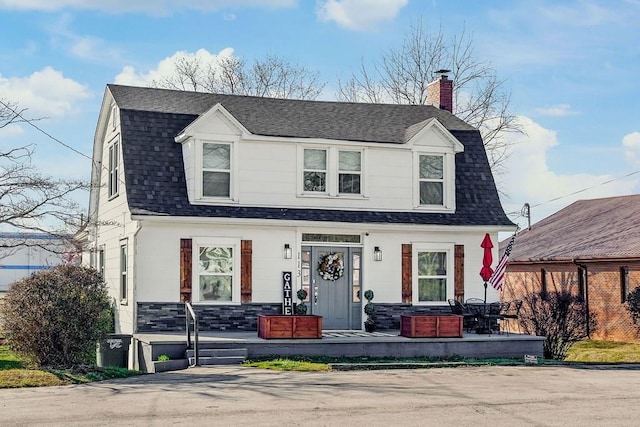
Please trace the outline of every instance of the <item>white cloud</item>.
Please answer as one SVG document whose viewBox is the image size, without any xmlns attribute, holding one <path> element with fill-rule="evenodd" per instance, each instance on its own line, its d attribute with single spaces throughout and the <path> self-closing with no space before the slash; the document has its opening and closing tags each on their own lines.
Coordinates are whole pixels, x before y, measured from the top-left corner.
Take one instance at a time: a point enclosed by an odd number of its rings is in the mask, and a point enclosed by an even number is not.
<svg viewBox="0 0 640 427">
<path fill-rule="evenodd" d="M 217 54 L 213 54 L 204 49 L 200 49 L 194 53 L 180 51 L 176 52 L 171 56 L 164 59 L 159 62 L 154 69 L 143 72 L 137 72 L 133 66 L 125 66 L 121 72 L 115 78 L 115 83 L 118 84 L 138 86 L 148 86 L 155 81 L 161 81 L 175 75 L 175 62 L 181 58 L 185 58 L 189 60 L 197 59 L 202 64 L 210 64 L 215 67 L 219 58 L 229 57 L 233 56 L 233 48 L 225 48 Z"/>
<path fill-rule="evenodd" d="M 98 1 L 76 0 L 0 0 L 0 9 L 33 10 L 49 12 L 70 9 L 98 10 L 109 13 L 124 13 L 137 12 L 152 15 L 167 14 L 181 10 L 190 9 L 201 11 L 215 11 L 229 7 L 237 8 L 242 7 L 292 7 L 296 4 L 296 0 L 165 0 L 161 2 L 157 0 L 104 0 Z"/>
<path fill-rule="evenodd" d="M 61 116 L 73 112 L 75 103 L 81 100 L 90 98 L 92 95 L 87 86 L 65 77 L 61 72 L 50 67 L 46 67 L 26 77 L 14 77 L 6 78 L 0 75 L 0 91 L 5 99 L 18 103 L 20 108 L 27 108 L 25 115 L 29 118 L 44 116 L 52 117 Z"/>
<path fill-rule="evenodd" d="M 503 183 L 501 189 L 506 194 L 501 197 L 506 212 L 519 212 L 525 203 L 529 203 L 531 207 L 532 224 L 544 218 L 577 200 L 632 194 L 638 183 L 638 178 L 616 180 L 610 183 L 602 184 L 617 177 L 609 174 L 596 175 L 589 172 L 569 174 L 552 171 L 547 164 L 550 149 L 559 144 L 555 131 L 544 128 L 529 118 L 521 116 L 518 120 L 526 134 L 513 134 L 509 136 L 513 144 L 511 154 L 507 162 L 505 175 L 500 178 Z M 521 217 L 513 220 L 523 227 L 526 221 Z M 640 134 L 632 139 L 640 146 Z"/>
<path fill-rule="evenodd" d="M 53 45 L 61 48 L 76 57 L 91 62 L 101 64 L 110 65 L 124 62 L 122 51 L 118 48 L 112 47 L 102 39 L 92 36 L 77 35 L 70 27 L 73 19 L 72 15 L 65 13 L 54 23 L 46 27 Z"/>
<path fill-rule="evenodd" d="M 558 104 L 556 105 L 545 107 L 535 109 L 540 115 L 547 116 L 560 117 L 577 115 L 581 113 L 572 109 L 571 105 L 567 104 Z"/>
<path fill-rule="evenodd" d="M 24 135 L 24 129 L 20 126 L 16 124 L 12 124 L 7 126 L 0 128 L 0 139 L 7 138 L 13 138 Z"/>
<path fill-rule="evenodd" d="M 637 165 L 640 164 L 640 132 L 633 132 L 628 134 L 623 137 L 622 144 L 625 154 L 626 158 Z"/>
<path fill-rule="evenodd" d="M 350 30 L 359 31 L 364 31 L 372 29 L 380 22 L 392 20 L 398 13 L 408 2 L 408 0 L 326 0 L 319 2 L 316 9 L 316 13 L 319 20 L 323 22 L 328 22 L 333 21 L 339 26 Z"/>
</svg>

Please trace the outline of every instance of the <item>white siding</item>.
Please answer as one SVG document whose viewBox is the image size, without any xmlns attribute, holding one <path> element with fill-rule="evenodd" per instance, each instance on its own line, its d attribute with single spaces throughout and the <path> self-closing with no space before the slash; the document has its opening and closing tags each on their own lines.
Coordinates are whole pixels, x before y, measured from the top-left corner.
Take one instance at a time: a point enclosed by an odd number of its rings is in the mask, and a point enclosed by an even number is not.
<svg viewBox="0 0 640 427">
<path fill-rule="evenodd" d="M 248 134 L 239 132 L 221 111 L 215 111 L 205 115 L 189 127 L 188 136 L 182 137 L 183 153 L 189 198 L 192 202 L 206 204 L 227 203 L 231 202 L 251 206 L 301 207 L 409 211 L 415 209 L 415 192 L 417 188 L 417 179 L 414 161 L 414 152 L 450 153 L 452 160 L 455 148 L 446 135 L 436 129 L 427 129 L 408 144 L 386 144 L 320 140 L 298 140 L 271 138 L 255 138 Z M 302 159 L 300 147 L 330 150 L 327 181 L 329 185 L 337 186 L 337 150 L 354 150 L 363 151 L 362 182 L 363 195 L 336 195 L 335 188 L 328 192 L 334 195 L 301 194 Z M 200 175 L 199 143 L 217 141 L 233 142 L 235 163 L 232 169 L 232 182 L 238 183 L 231 189 L 232 200 L 197 200 Z M 454 164 L 453 160 L 446 170 L 452 173 Z M 453 173 L 447 177 L 455 179 Z M 449 188 L 455 187 L 452 182 Z"/>
<path fill-rule="evenodd" d="M 281 227 L 252 225 L 237 226 L 209 224 L 190 225 L 182 223 L 166 223 L 145 221 L 137 236 L 135 276 L 138 301 L 155 302 L 179 302 L 180 272 L 180 238 L 233 238 L 253 241 L 252 303 L 279 303 L 282 299 L 281 271 L 294 271 L 294 285 L 299 288 L 297 253 L 300 247 L 301 233 L 338 233 L 361 234 L 363 238 L 362 290 L 371 289 L 375 292 L 375 303 L 402 303 L 401 281 L 402 271 L 402 244 L 439 243 L 465 245 L 465 298 L 482 298 L 484 290 L 479 274 L 482 264 L 483 249 L 479 246 L 484 236 L 484 231 L 427 231 L 423 228 L 395 230 L 359 227 L 335 226 L 329 228 L 288 226 L 284 222 Z M 288 242 L 294 250 L 294 257 L 290 260 L 283 259 L 283 245 Z M 373 260 L 373 246 L 379 246 L 383 252 L 383 261 L 377 262 Z M 488 299 L 493 301 L 499 298 L 497 291 L 489 288 Z M 497 243 L 497 232 L 492 238 Z"/>
</svg>

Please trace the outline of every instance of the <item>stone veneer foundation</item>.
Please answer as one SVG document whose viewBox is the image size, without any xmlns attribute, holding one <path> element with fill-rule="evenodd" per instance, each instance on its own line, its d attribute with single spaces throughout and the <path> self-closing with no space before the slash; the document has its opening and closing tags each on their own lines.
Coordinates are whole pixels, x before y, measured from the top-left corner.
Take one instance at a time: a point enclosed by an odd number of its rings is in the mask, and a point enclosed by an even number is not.
<svg viewBox="0 0 640 427">
<path fill-rule="evenodd" d="M 194 310 L 198 316 L 200 331 L 257 331 L 257 315 L 262 314 L 282 314 L 282 304 L 278 303 L 251 304 L 229 305 L 193 305 Z M 138 302 L 137 307 L 137 332 L 178 332 L 185 331 L 185 308 L 183 303 L 149 302 Z M 386 304 L 376 303 L 376 326 L 378 330 L 400 330 L 400 314 L 451 314 L 449 306 L 413 306 L 409 304 Z"/>
</svg>

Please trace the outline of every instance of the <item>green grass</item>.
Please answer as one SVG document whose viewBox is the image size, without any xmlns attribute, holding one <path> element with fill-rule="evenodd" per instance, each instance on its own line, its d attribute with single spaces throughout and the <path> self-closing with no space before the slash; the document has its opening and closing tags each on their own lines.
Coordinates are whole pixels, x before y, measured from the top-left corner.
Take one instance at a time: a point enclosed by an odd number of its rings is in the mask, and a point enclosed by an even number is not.
<svg viewBox="0 0 640 427">
<path fill-rule="evenodd" d="M 244 366 L 255 367 L 265 369 L 287 371 L 325 371 L 329 370 L 329 365 L 325 363 L 321 363 L 304 360 L 297 360 L 278 358 L 276 359 L 257 361 L 247 361 L 243 363 Z"/>
<path fill-rule="evenodd" d="M 85 383 L 115 378 L 121 378 L 143 374 L 138 371 L 132 371 L 122 368 L 111 367 L 103 368 L 95 366 L 80 366 L 68 370 L 40 369 L 36 368 L 26 360 L 21 358 L 10 350 L 7 345 L 0 345 L 0 388 L 11 388 L 34 387 L 64 385 Z"/>
<path fill-rule="evenodd" d="M 259 367 L 263 369 L 301 371 L 323 371 L 330 370 L 332 364 L 360 364 L 360 369 L 384 368 L 384 365 L 400 364 L 407 367 L 414 365 L 422 366 L 430 364 L 437 366 L 442 366 L 442 364 L 483 365 L 503 366 L 508 365 L 524 365 L 524 359 L 486 358 L 481 359 L 475 358 L 450 357 L 444 358 L 383 358 L 361 357 L 344 358 L 328 357 L 291 356 L 287 358 L 267 357 L 246 361 L 243 366 Z M 640 363 L 640 344 L 599 341 L 584 341 L 575 344 L 570 350 L 565 363 Z M 538 364 L 559 364 L 564 363 L 558 361 L 539 359 Z"/>
<path fill-rule="evenodd" d="M 640 363 L 640 344 L 636 343 L 629 343 L 602 341 L 582 341 L 573 345 L 564 361 L 573 362 L 610 363 Z"/>
</svg>

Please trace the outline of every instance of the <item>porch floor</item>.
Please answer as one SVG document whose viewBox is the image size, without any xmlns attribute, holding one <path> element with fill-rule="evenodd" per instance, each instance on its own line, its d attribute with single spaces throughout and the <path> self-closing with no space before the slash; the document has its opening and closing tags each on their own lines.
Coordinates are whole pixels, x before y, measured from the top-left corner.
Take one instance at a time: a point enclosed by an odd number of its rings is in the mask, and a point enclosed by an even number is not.
<svg viewBox="0 0 640 427">
<path fill-rule="evenodd" d="M 208 331 L 199 333 L 199 348 L 243 348 L 247 350 L 247 357 L 278 356 L 380 357 L 410 358 L 419 357 L 450 357 L 454 356 L 472 358 L 521 358 L 525 355 L 533 355 L 542 358 L 544 337 L 510 333 L 485 335 L 473 333 L 464 333 L 462 338 L 408 338 L 399 335 L 399 331 L 387 330 L 371 333 L 360 331 L 332 331 L 324 330 L 322 339 L 263 339 L 258 337 L 256 331 L 244 332 Z M 186 348 L 186 333 L 134 333 L 134 339 L 141 345 L 151 350 L 151 360 L 156 360 L 157 355 L 183 352 Z"/>
</svg>

